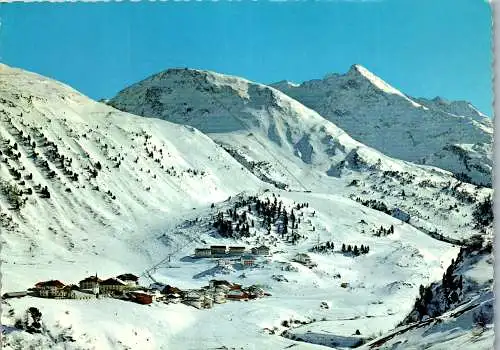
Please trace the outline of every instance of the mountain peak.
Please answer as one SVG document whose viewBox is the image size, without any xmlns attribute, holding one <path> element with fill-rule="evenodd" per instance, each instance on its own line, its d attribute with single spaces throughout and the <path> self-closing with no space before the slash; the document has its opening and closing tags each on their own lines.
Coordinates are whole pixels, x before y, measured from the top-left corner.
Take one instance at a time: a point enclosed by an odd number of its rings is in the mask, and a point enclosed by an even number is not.
<svg viewBox="0 0 500 350">
<path fill-rule="evenodd" d="M 349 70 L 349 72 L 354 71 L 361 73 L 365 71 L 368 72 L 370 71 L 365 67 L 359 64 L 352 64 Z"/>
<path fill-rule="evenodd" d="M 353 64 L 350 68 L 347 74 L 349 76 L 360 78 L 360 77 L 366 80 L 372 84 L 372 85 L 386 93 L 398 95 L 402 97 L 407 98 L 402 92 L 393 87 L 382 79 L 377 76 L 366 68 L 358 64 Z"/>
</svg>

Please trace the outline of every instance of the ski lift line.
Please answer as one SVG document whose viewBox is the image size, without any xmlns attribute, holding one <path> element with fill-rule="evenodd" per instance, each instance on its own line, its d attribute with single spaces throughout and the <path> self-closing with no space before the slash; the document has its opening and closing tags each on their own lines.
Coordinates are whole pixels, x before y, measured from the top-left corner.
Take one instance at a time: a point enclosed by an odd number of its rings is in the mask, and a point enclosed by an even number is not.
<svg viewBox="0 0 500 350">
<path fill-rule="evenodd" d="M 177 249 L 173 251 L 170 251 L 166 258 L 163 259 L 159 262 L 155 264 L 151 267 L 141 274 L 141 276 L 148 277 L 152 279 L 150 276 L 150 272 L 166 262 L 170 262 L 171 257 L 178 252 L 183 249 L 184 249 L 189 246 L 193 245 L 193 244 L 196 240 L 196 238 L 193 238 L 185 244 L 177 247 Z"/>
<path fill-rule="evenodd" d="M 149 274 L 150 271 L 153 270 L 161 265 L 166 262 L 170 262 L 171 257 L 176 253 L 192 244 L 195 240 L 195 238 L 193 238 L 193 239 L 189 241 L 184 245 L 177 248 L 177 250 L 173 251 L 168 254 L 167 253 L 167 257 L 161 260 L 161 261 L 154 265 L 145 272 L 145 273 Z"/>
<path fill-rule="evenodd" d="M 263 148 L 282 168 L 283 169 L 306 191 L 308 190 L 298 178 L 286 167 L 277 159 L 275 155 L 271 153 L 259 139 L 255 136 L 244 122 L 239 118 L 233 115 L 233 113 L 220 102 L 221 101 L 214 96 L 211 96 L 219 105 L 221 107 L 227 112 L 236 120 L 249 132 L 250 136 L 254 138 Z"/>
</svg>

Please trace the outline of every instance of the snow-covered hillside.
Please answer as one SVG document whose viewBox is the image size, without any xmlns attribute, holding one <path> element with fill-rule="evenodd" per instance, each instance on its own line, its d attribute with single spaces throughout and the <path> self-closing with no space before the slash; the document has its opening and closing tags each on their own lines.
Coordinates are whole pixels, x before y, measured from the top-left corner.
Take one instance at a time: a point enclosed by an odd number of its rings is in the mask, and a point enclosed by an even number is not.
<svg viewBox="0 0 500 350">
<path fill-rule="evenodd" d="M 411 98 L 388 84 L 365 68 L 354 64 L 346 74 L 331 74 L 322 79 L 307 81 L 300 84 L 293 84 L 286 81 L 279 82 L 271 85 L 314 110 L 346 131 L 355 139 L 392 157 L 422 164 L 430 164 L 450 171 L 457 174 L 467 174 L 474 182 L 491 186 L 493 127 L 491 120 L 465 101 L 448 102 L 438 97 L 432 100 Z"/>
<path fill-rule="evenodd" d="M 0 67 L 0 178 L 2 185 L 0 200 L 4 288 L 16 288 L 39 279 L 41 275 L 31 275 L 28 280 L 11 276 L 10 264 L 31 264 L 35 256 L 37 264 L 49 264 L 57 260 L 75 263 L 79 270 L 86 271 L 104 261 L 121 266 L 131 258 L 123 252 L 129 252 L 137 258 L 137 272 L 156 258 L 152 251 L 145 249 L 148 239 L 176 217 L 181 217 L 195 208 L 226 199 L 230 196 L 243 190 L 257 190 L 263 184 L 209 138 L 193 128 L 130 115 L 93 101 L 64 85 L 37 75 L 5 66 Z M 81 261 L 88 261 L 90 255 L 97 262 L 86 266 Z"/>
<path fill-rule="evenodd" d="M 416 302 L 415 307 L 399 327 L 367 344 L 363 349 L 381 348 L 386 349 L 415 349 L 419 348 L 434 349 L 466 348 L 477 349 L 492 349 L 494 340 L 494 310 L 495 298 L 493 292 L 493 258 L 491 242 L 484 247 L 473 249 L 462 249 L 453 264 L 449 266 L 442 280 L 421 289 L 420 295 Z"/>
<path fill-rule="evenodd" d="M 30 335 L 13 330 L 6 339 L 13 348 L 39 343 L 55 345 L 52 339 L 64 334 L 75 339 L 74 344 L 60 341 L 55 346 L 72 346 L 93 349 L 129 348 L 162 349 L 204 349 L 222 347 L 252 349 L 285 347 L 296 344 L 297 348 L 308 348 L 299 341 L 280 336 L 282 332 L 294 330 L 295 320 L 306 323 L 313 329 L 321 329 L 330 321 L 332 335 L 339 338 L 347 337 L 358 329 L 363 333 L 361 339 L 370 338 L 379 332 L 391 330 L 410 310 L 412 301 L 418 293 L 418 286 L 437 279 L 458 251 L 457 247 L 432 239 L 420 231 L 391 217 L 339 196 L 315 194 L 291 193 L 279 191 L 274 194 L 270 192 L 259 196 L 263 200 L 277 198 L 289 212 L 294 203 L 308 203 L 307 208 L 294 211 L 301 221 L 296 231 L 304 236 L 296 245 L 285 241 L 273 228 L 268 235 L 253 205 L 247 217 L 256 223 L 249 237 L 236 240 L 220 237 L 210 224 L 214 213 L 231 208 L 238 202 L 248 197 L 244 194 L 208 209 L 196 211 L 196 223 L 190 219 L 150 241 L 144 248 L 149 249 L 154 244 L 165 246 L 165 255 L 171 251 L 167 247 L 175 244 L 182 247 L 170 255 L 170 260 L 153 266 L 149 270 L 155 281 L 183 288 L 196 288 L 207 284 L 211 278 L 225 279 L 239 283 L 263 285 L 272 296 L 248 302 L 231 302 L 206 310 L 198 310 L 185 305 L 166 305 L 159 303 L 148 307 L 111 299 L 93 301 L 52 300 L 29 298 L 8 301 L 3 308 L 13 311 L 4 316 L 4 324 L 11 327 L 30 305 L 41 310 L 50 335 Z M 216 269 L 217 259 L 191 259 L 194 248 L 212 244 L 220 244 L 253 246 L 264 243 L 272 247 L 272 255 L 259 260 L 254 268 L 235 267 L 224 271 Z M 52 265 L 40 264 L 35 273 L 30 266 L 10 265 L 5 269 L 10 272 L 4 279 L 22 276 L 16 286 L 42 276 L 63 277 L 65 283 L 76 282 L 75 272 L 81 271 L 72 263 L 55 260 Z M 358 256 L 341 252 L 341 244 L 370 246 L 370 253 Z M 292 260 L 297 253 L 308 253 L 317 266 L 310 269 Z M 332 241 L 336 248 L 329 252 L 309 252 L 319 242 Z M 372 233 L 380 226 L 388 227 L 395 226 L 394 234 L 378 237 Z M 99 274 L 110 274 L 116 271 L 114 265 L 99 266 Z M 330 306 L 326 309 L 320 306 L 324 303 Z M 245 205 L 239 212 L 247 210 Z"/>
<path fill-rule="evenodd" d="M 279 188 L 326 193 L 341 193 L 347 196 L 381 200 L 391 207 L 400 207 L 422 220 L 431 219 L 432 225 L 421 224 L 431 230 L 436 229 L 449 235 L 459 237 L 468 236 L 470 232 L 464 228 L 470 220 L 470 205 L 492 191 L 459 182 L 448 172 L 391 158 L 354 140 L 340 128 L 317 113 L 275 89 L 237 77 L 206 71 L 186 69 L 170 69 L 146 79 L 125 89 L 108 103 L 119 109 L 139 115 L 159 118 L 182 124 L 188 124 L 206 133 L 225 148 L 239 161 L 263 180 L 273 183 Z M 370 75 L 370 80 L 380 88 L 397 95 L 411 105 L 416 104 L 375 77 Z M 357 67 L 351 74 L 362 76 Z M 387 136 L 379 136 L 380 140 L 389 140 Z M 359 101 L 361 110 L 366 107 Z"/>
</svg>

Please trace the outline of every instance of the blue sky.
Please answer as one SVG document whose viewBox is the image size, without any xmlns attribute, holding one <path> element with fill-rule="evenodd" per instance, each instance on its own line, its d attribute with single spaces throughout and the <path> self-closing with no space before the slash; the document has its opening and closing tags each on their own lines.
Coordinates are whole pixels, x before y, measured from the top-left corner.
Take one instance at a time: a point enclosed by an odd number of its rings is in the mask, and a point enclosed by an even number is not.
<svg viewBox="0 0 500 350">
<path fill-rule="evenodd" d="M 294 2 L 210 2 L 70 3 L 19 3 L 1 4 L 0 60 L 4 63 L 36 72 L 62 81 L 93 98 L 112 97 L 121 89 L 154 73 L 173 67 L 201 68 L 242 76 L 265 84 L 285 79 L 297 82 L 321 77 L 330 72 L 345 73 L 353 63 L 361 64 L 408 95 L 428 97 L 440 96 L 450 99 L 466 99 L 491 116 L 492 91 L 491 76 L 491 10 L 486 2 L 479 0 L 425 0 Z"/>
</svg>

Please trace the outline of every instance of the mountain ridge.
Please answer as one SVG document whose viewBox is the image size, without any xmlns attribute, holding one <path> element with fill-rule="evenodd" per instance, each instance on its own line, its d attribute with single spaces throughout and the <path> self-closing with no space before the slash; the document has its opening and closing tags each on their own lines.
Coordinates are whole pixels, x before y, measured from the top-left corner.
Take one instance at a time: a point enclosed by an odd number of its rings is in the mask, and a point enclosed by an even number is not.
<svg viewBox="0 0 500 350">
<path fill-rule="evenodd" d="M 451 173 L 435 167 L 417 164 L 392 158 L 351 138 L 345 131 L 313 110 L 274 88 L 245 79 L 207 71 L 181 69 L 163 71 L 125 89 L 110 101 L 111 105 L 121 110 L 151 118 L 165 119 L 175 123 L 191 125 L 205 133 L 231 153 L 238 161 L 260 177 L 270 179 L 276 184 L 282 184 L 281 188 L 331 193 L 344 193 L 355 196 L 359 195 L 353 187 L 344 187 L 350 183 L 370 183 L 373 177 L 396 173 L 407 173 L 438 182 L 445 179 L 456 182 Z M 412 211 L 408 198 L 392 197 L 394 205 Z M 391 189 L 387 188 L 378 192 L 382 200 Z M 464 188 L 476 188 L 464 184 Z M 412 104 L 405 99 L 404 104 Z"/>
<path fill-rule="evenodd" d="M 330 74 L 321 79 L 316 79 L 293 85 L 281 82 L 271 85 L 308 106 L 349 133 L 353 138 L 390 156 L 422 164 L 430 164 L 460 174 L 465 174 L 474 182 L 491 187 L 493 122 L 469 103 L 460 101 L 446 103 L 441 99 L 430 100 L 421 98 L 412 98 L 389 85 L 365 68 L 353 65 L 346 74 Z M 462 149 L 461 153 L 454 152 L 454 148 Z"/>
</svg>

